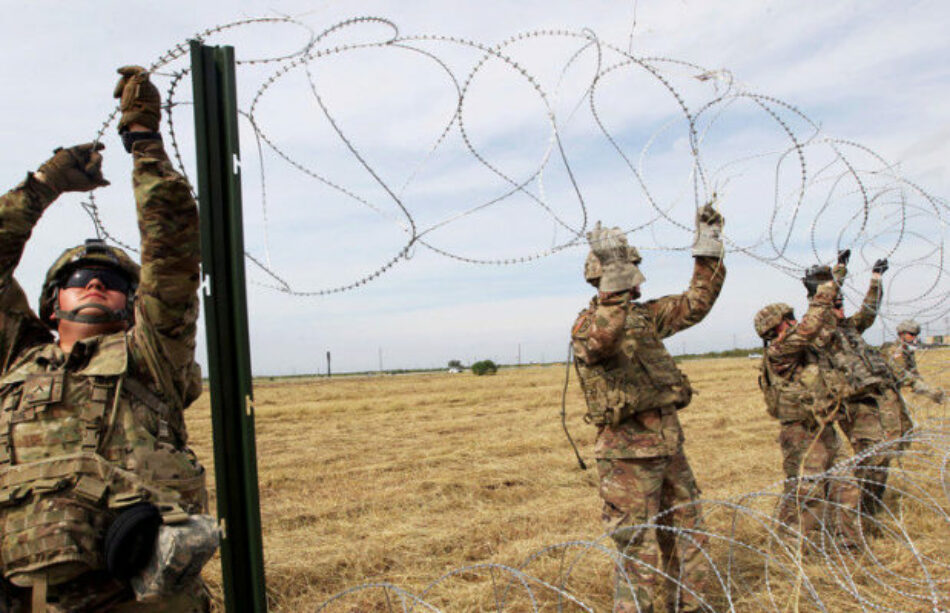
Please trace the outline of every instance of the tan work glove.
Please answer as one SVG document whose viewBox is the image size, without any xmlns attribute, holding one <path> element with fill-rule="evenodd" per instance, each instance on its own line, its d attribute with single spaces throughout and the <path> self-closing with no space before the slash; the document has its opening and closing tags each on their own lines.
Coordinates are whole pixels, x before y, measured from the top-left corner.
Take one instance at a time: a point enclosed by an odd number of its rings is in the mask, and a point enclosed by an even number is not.
<svg viewBox="0 0 950 613">
<path fill-rule="evenodd" d="M 692 251 L 693 257 L 714 257 L 719 258 L 724 255 L 724 248 L 721 233 L 724 222 L 723 216 L 712 207 L 712 200 L 699 209 L 696 216 L 696 235 Z"/>
<path fill-rule="evenodd" d="M 158 131 L 161 114 L 161 98 L 155 85 L 150 82 L 148 73 L 142 66 L 122 66 L 116 71 L 122 76 L 116 85 L 113 94 L 114 98 L 120 99 L 120 109 L 122 113 L 117 129 L 121 133 L 127 131 L 132 124 L 139 124 L 153 132 Z"/>
<path fill-rule="evenodd" d="M 597 257 L 601 264 L 602 272 L 598 287 L 601 292 L 610 293 L 632 289 L 636 283 L 638 270 L 628 259 L 628 245 L 626 237 L 619 228 L 602 228 L 599 220 L 593 229 L 586 234 L 593 254 Z"/>
<path fill-rule="evenodd" d="M 57 192 L 83 192 L 109 185 L 109 181 L 105 180 L 101 172 L 102 156 L 98 152 L 105 148 L 103 143 L 86 143 L 67 148 L 58 148 L 54 150 L 54 155 L 40 166 L 35 176 Z"/>
</svg>

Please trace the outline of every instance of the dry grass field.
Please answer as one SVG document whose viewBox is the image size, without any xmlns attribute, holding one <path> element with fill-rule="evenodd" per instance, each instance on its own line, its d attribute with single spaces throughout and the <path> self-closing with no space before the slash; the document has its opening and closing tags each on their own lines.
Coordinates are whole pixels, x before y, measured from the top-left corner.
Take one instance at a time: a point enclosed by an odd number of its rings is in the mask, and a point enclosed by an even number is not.
<svg viewBox="0 0 950 613">
<path fill-rule="evenodd" d="M 421 596 L 432 606 L 447 611 L 495 611 L 503 599 L 506 611 L 530 611 L 533 607 L 521 583 L 491 564 L 519 567 L 535 552 L 566 541 L 597 541 L 603 546 L 596 470 L 580 471 L 564 435 L 559 417 L 565 373 L 564 365 L 501 370 L 496 376 L 477 377 L 469 373 L 256 381 L 255 388 L 257 438 L 268 595 L 272 611 L 312 611 L 338 592 L 369 583 L 389 583 Z M 686 450 L 706 500 L 737 500 L 743 493 L 761 491 L 782 478 L 776 423 L 766 415 L 756 383 L 758 359 L 734 358 L 689 361 L 682 364 L 698 393 L 680 416 L 687 436 Z M 913 549 L 893 538 L 874 539 L 869 550 L 847 560 L 804 559 L 807 575 L 828 611 L 863 610 L 848 590 L 861 592 L 870 611 L 885 603 L 892 610 L 937 611 L 936 605 L 899 593 L 928 593 L 927 581 L 945 590 L 941 607 L 950 607 L 945 595 L 950 589 L 950 531 L 945 514 L 950 502 L 936 485 L 932 493 L 945 515 L 909 501 L 899 506 L 904 520 L 893 530 L 906 529 Z M 607 554 L 577 546 L 554 550 L 530 560 L 523 570 L 530 576 L 557 585 L 566 568 L 572 572 L 564 587 L 596 611 L 610 611 L 613 567 Z M 758 552 L 737 548 L 731 560 L 716 559 L 717 565 L 731 572 L 735 610 L 820 610 L 802 595 L 794 606 L 795 581 L 785 579 Z M 735 515 L 721 505 L 707 505 L 709 529 L 718 534 L 732 533 L 744 543 L 765 542 L 765 528 L 746 514 Z M 369 588 L 348 593 L 326 608 L 335 611 L 403 610 L 395 592 Z M 211 432 L 207 394 L 187 413 L 192 445 L 212 472 Z M 573 370 L 567 396 L 568 425 L 589 465 L 594 431 L 582 422 L 583 402 Z M 943 367 L 950 354 L 933 351 L 920 359 L 928 379 L 950 389 L 950 379 Z M 941 450 L 918 463 L 937 482 Z M 559 610 L 549 590 L 535 589 L 541 610 Z M 948 415 L 942 408 L 914 397 L 920 415 Z M 759 497 L 743 502 L 769 515 L 775 498 Z M 211 563 L 204 575 L 220 598 L 219 565 Z M 709 547 L 713 556 L 728 556 L 725 543 Z M 711 596 L 718 611 L 730 606 L 722 596 Z M 430 583 L 463 567 L 431 588 Z"/>
</svg>

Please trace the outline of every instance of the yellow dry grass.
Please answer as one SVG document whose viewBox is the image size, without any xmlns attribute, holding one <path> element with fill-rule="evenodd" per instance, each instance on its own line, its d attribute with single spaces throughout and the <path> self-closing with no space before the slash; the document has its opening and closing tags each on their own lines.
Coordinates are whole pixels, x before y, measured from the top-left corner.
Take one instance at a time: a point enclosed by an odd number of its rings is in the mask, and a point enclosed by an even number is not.
<svg viewBox="0 0 950 613">
<path fill-rule="evenodd" d="M 565 372 L 564 365 L 503 370 L 491 378 L 449 373 L 255 382 L 256 420 L 264 546 L 270 610 L 311 611 L 335 593 L 366 583 L 391 583 L 417 594 L 439 577 L 461 567 L 492 563 L 516 566 L 546 546 L 570 540 L 598 540 L 601 532 L 596 470 L 579 471 L 558 419 Z M 776 423 L 766 415 L 756 383 L 758 360 L 735 358 L 691 361 L 682 364 L 698 393 L 680 416 L 687 436 L 686 451 L 706 499 L 732 499 L 782 479 Z M 425 595 L 427 602 L 446 611 L 494 610 L 506 576 L 478 569 L 452 576 Z M 607 556 L 591 552 L 579 559 L 566 587 L 598 611 L 611 610 L 612 570 Z M 914 518 L 915 505 L 907 503 L 905 524 L 919 550 L 948 564 L 946 522 L 926 509 Z M 752 591 L 735 591 L 737 610 L 760 610 L 766 595 L 762 557 L 741 550 L 733 563 L 733 577 Z M 921 577 L 920 566 L 906 549 L 884 538 L 863 555 L 879 575 Z M 830 611 L 860 610 L 819 560 L 806 560 L 806 568 Z M 187 414 L 192 444 L 213 475 L 209 402 L 206 393 Z M 573 371 L 567 401 L 569 427 L 589 465 L 594 431 L 582 422 L 583 402 Z M 871 599 L 904 610 L 933 610 L 933 606 L 900 597 L 859 571 L 853 579 Z M 341 611 L 389 610 L 385 591 L 374 589 L 349 594 L 328 609 Z M 530 563 L 527 573 L 555 583 L 563 561 L 555 551 Z M 942 364 L 950 355 L 930 352 L 922 364 L 928 379 L 950 389 Z M 735 533 L 745 542 L 763 542 L 761 525 L 740 520 Z M 711 530 L 724 535 L 730 528 L 730 516 L 718 508 L 707 521 Z M 507 611 L 531 610 L 522 589 L 506 594 Z M 220 568 L 214 561 L 204 574 L 220 600 Z M 774 592 L 784 599 L 791 588 L 772 574 Z M 937 565 L 937 581 L 950 582 L 948 567 Z M 923 588 L 892 579 L 906 590 L 920 592 Z M 775 499 L 760 502 L 757 507 L 769 511 Z M 915 396 L 914 404 L 941 410 Z M 815 609 L 802 597 L 800 611 Z M 567 557 L 567 564 L 578 557 L 576 548 Z M 396 596 L 388 595 L 398 611 Z M 548 596 L 545 607 L 557 602 Z"/>
</svg>

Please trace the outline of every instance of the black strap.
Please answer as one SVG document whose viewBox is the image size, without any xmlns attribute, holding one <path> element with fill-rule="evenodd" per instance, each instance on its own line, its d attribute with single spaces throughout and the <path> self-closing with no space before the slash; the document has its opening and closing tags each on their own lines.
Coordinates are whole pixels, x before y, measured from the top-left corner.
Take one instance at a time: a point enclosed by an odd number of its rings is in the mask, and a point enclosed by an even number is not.
<svg viewBox="0 0 950 613">
<path fill-rule="evenodd" d="M 127 320 L 129 317 L 129 311 L 125 308 L 117 310 L 112 310 L 102 305 L 94 303 L 89 303 L 68 311 L 56 308 L 55 313 L 58 319 L 71 321 L 79 323 L 96 324 L 101 324 Z M 103 314 L 80 314 L 80 311 L 89 308 L 97 309 Z"/>
<path fill-rule="evenodd" d="M 160 132 L 126 131 L 120 134 L 124 147 L 127 152 L 131 153 L 133 145 L 136 141 L 143 140 L 162 140 Z"/>
</svg>

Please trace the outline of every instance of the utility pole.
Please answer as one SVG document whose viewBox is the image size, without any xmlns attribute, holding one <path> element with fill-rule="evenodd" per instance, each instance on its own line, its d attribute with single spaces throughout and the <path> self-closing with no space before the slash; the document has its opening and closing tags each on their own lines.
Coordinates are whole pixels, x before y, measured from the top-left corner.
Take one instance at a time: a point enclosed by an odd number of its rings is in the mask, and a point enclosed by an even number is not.
<svg viewBox="0 0 950 613">
<path fill-rule="evenodd" d="M 229 613 L 266 612 L 266 599 L 254 425 L 254 413 L 245 278 L 238 122 L 234 52 L 232 46 L 212 47 L 191 40 L 191 50 L 202 259 L 203 301 L 207 341 L 218 521 L 221 532 L 221 562 L 225 608 Z"/>
<path fill-rule="evenodd" d="M 378 346 L 378 353 L 379 371 L 381 375 L 383 371 L 383 363 L 382 348 Z"/>
<path fill-rule="evenodd" d="M 326 353 L 327 367 L 327 377 L 330 378 L 332 374 L 331 369 L 331 353 L 328 349 Z"/>
</svg>

